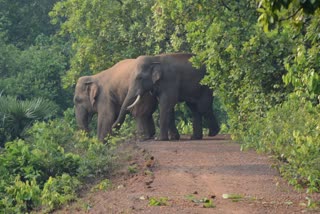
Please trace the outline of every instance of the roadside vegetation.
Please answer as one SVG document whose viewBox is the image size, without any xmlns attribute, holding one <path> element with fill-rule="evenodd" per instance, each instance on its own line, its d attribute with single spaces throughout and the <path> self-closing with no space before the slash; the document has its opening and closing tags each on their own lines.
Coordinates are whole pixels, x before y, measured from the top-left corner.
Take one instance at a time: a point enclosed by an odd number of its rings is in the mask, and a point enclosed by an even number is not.
<svg viewBox="0 0 320 214">
<path fill-rule="evenodd" d="M 195 66 L 206 64 L 208 73 L 202 82 L 214 90 L 215 99 L 214 108 L 224 133 L 230 133 L 235 140 L 242 144 L 243 149 L 253 148 L 274 156 L 281 174 L 292 184 L 299 188 L 307 188 L 308 192 L 320 192 L 320 108 L 320 36 L 320 2 L 312 0 L 300 1 L 251 0 L 245 1 L 220 0 L 214 1 L 120 0 L 80 0 L 15 2 L 2 0 L 0 11 L 0 199 L 0 209 L 10 213 L 28 212 L 32 210 L 50 211 L 64 203 L 74 200 L 82 186 L 92 179 L 105 179 L 113 171 L 115 156 L 113 152 L 117 142 L 134 136 L 134 122 L 128 119 L 117 136 L 109 138 L 106 145 L 97 142 L 93 132 L 90 136 L 76 130 L 72 100 L 75 82 L 79 76 L 97 73 L 122 59 L 136 57 L 140 55 L 170 52 L 191 52 L 197 55 L 192 59 Z M 190 113 L 183 104 L 176 106 L 177 125 L 181 133 L 191 133 Z M 158 118 L 157 112 L 153 117 Z"/>
</svg>

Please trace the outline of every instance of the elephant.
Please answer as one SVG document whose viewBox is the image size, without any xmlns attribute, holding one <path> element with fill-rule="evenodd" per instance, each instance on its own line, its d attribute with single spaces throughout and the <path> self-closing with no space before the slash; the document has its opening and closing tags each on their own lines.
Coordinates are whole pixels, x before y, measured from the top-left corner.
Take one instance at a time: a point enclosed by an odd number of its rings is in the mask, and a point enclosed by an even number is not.
<svg viewBox="0 0 320 214">
<path fill-rule="evenodd" d="M 74 99 L 76 118 L 77 123 L 80 129 L 87 131 L 89 131 L 88 125 L 92 119 L 92 116 L 96 113 L 98 114 L 97 123 L 97 131 L 98 139 L 103 142 L 105 138 L 108 134 L 112 134 L 112 126 L 116 119 L 120 111 L 120 109 L 127 94 L 133 67 L 135 67 L 136 59 L 126 59 L 117 63 L 110 68 L 92 76 L 84 76 L 79 78 L 76 85 Z M 158 102 L 155 96 L 148 93 L 142 96 L 141 101 L 130 110 L 132 114 L 135 118 L 137 123 L 138 133 L 143 135 L 145 139 L 151 139 L 155 134 L 155 127 L 152 115 L 157 108 Z M 178 130 L 174 127 L 172 132 L 177 137 L 179 137 Z M 129 113 L 126 110 L 124 114 Z"/>
<path fill-rule="evenodd" d="M 174 113 L 174 106 L 179 102 L 185 102 L 192 112 L 193 122 L 193 134 L 190 139 L 203 139 L 202 122 L 202 118 L 205 117 L 208 119 L 209 129 L 209 136 L 214 136 L 219 133 L 220 129 L 212 110 L 213 95 L 213 91 L 207 86 L 200 84 L 200 80 L 204 77 L 206 70 L 205 66 L 196 69 L 189 60 L 194 55 L 187 53 L 176 53 L 174 54 L 165 54 L 153 56 L 139 56 L 135 65 L 128 92 L 124 101 L 117 119 L 114 125 L 123 121 L 125 117 L 125 112 L 140 102 L 142 96 L 150 92 L 158 97 L 160 112 L 160 133 L 159 140 L 168 140 L 168 132 Z"/>
</svg>

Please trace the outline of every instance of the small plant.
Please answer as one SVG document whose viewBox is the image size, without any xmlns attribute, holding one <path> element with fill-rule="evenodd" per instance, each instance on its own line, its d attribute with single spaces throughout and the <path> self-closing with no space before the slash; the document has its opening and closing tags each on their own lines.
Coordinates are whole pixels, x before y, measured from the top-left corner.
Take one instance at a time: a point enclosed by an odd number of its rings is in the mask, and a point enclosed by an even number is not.
<svg viewBox="0 0 320 214">
<path fill-rule="evenodd" d="M 133 165 L 128 166 L 128 169 L 129 173 L 134 174 L 138 172 L 138 165 L 137 164 L 133 164 Z"/>
<path fill-rule="evenodd" d="M 203 207 L 206 208 L 215 208 L 216 207 L 211 199 L 208 199 L 204 200 L 204 202 Z"/>
<path fill-rule="evenodd" d="M 95 192 L 101 190 L 105 191 L 110 189 L 112 186 L 112 184 L 110 180 L 109 179 L 105 179 L 103 180 L 98 184 L 94 186 L 91 190 L 93 192 Z"/>
<path fill-rule="evenodd" d="M 201 205 L 205 208 L 215 208 L 216 206 L 214 204 L 212 199 L 209 199 L 205 197 L 205 198 L 198 199 L 193 195 L 192 194 L 190 195 L 185 196 L 186 199 L 193 202 L 199 204 L 203 204 Z"/>
<path fill-rule="evenodd" d="M 155 174 L 153 172 L 147 169 L 147 170 L 144 171 L 144 174 L 148 176 L 153 176 Z"/>
<path fill-rule="evenodd" d="M 307 203 L 308 204 L 306 204 L 308 208 L 313 209 L 319 209 L 320 203 L 320 201 L 316 201 L 309 197 L 306 197 Z"/>
<path fill-rule="evenodd" d="M 170 200 L 166 197 L 154 198 L 156 197 L 151 197 L 149 200 L 149 205 L 152 206 L 167 206 L 168 204 L 168 200 Z"/>
</svg>

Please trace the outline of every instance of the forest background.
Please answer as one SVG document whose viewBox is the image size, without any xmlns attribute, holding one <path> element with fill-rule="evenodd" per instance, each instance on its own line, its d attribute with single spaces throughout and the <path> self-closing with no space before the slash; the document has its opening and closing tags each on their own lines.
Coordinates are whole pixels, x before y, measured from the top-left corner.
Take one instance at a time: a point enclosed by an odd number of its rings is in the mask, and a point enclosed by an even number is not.
<svg viewBox="0 0 320 214">
<path fill-rule="evenodd" d="M 108 145 L 102 145 L 93 138 L 76 130 L 72 100 L 75 83 L 78 77 L 97 73 L 126 58 L 134 58 L 140 55 L 176 52 L 191 52 L 197 54 L 192 60 L 195 66 L 206 64 L 208 73 L 201 83 L 213 88 L 215 97 L 214 108 L 223 132 L 231 133 L 233 139 L 241 143 L 243 149 L 251 148 L 273 155 L 278 162 L 279 171 L 292 184 L 298 188 L 306 187 L 307 192 L 320 192 L 320 105 L 320 2 L 315 0 L 250 0 L 244 1 L 222 0 L 72 0 L 41 0 L 18 1 L 0 0 L 0 148 L 0 209 L 9 212 L 24 212 L 36 209 L 49 211 L 75 198 L 82 183 L 98 177 L 104 178 L 114 167 L 115 157 L 111 154 L 116 142 L 134 131 L 134 123 L 128 119 L 117 137 L 109 139 Z M 188 134 L 191 128 L 189 111 L 179 104 L 176 109 L 178 127 L 180 132 Z"/>
</svg>

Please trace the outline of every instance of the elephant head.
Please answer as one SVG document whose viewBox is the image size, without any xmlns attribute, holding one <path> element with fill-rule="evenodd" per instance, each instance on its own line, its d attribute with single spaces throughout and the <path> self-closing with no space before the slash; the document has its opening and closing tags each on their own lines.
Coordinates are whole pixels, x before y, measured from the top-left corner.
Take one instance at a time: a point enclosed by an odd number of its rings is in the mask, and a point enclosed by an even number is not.
<svg viewBox="0 0 320 214">
<path fill-rule="evenodd" d="M 137 58 L 137 62 L 131 75 L 131 79 L 127 95 L 121 107 L 120 112 L 116 121 L 113 125 L 113 127 L 117 127 L 118 125 L 123 123 L 127 111 L 131 109 L 138 103 L 140 99 L 144 94 L 152 91 L 154 87 L 161 78 L 162 74 L 161 73 L 161 64 L 158 57 L 145 56 L 141 56 Z"/>
<path fill-rule="evenodd" d="M 79 77 L 77 84 L 76 85 L 74 99 L 75 108 L 76 120 L 78 125 L 80 129 L 87 131 L 89 131 L 89 124 L 92 118 L 93 114 L 97 112 L 96 105 L 96 98 L 98 94 L 98 85 L 93 81 L 92 77 L 89 76 Z"/>
</svg>

